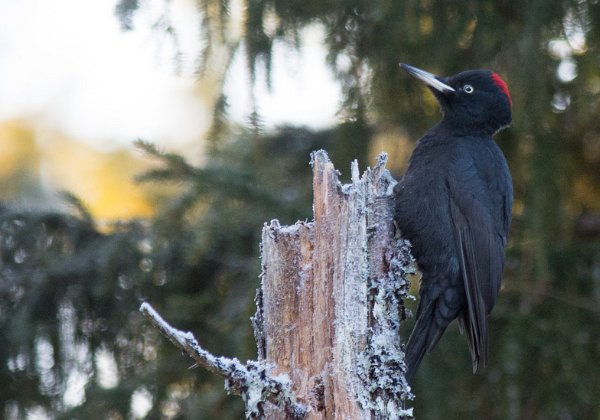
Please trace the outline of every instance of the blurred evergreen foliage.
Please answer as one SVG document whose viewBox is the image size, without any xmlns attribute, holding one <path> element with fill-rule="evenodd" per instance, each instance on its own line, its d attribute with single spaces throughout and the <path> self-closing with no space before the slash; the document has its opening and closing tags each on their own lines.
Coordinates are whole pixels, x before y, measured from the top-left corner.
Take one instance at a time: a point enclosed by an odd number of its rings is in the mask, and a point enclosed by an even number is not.
<svg viewBox="0 0 600 420">
<path fill-rule="evenodd" d="M 72 213 L 22 212 L 5 207 L 0 209 L 0 333 L 4 340 L 0 350 L 0 382 L 6 391 L 0 394 L 0 405 L 6 418 L 25 415 L 26 409 L 40 404 L 59 418 L 125 418 L 130 410 L 130 397 L 136 390 L 147 389 L 156 403 L 149 416 L 156 419 L 166 412 L 178 413 L 178 418 L 239 418 L 243 411 L 240 397 L 226 397 L 222 380 L 202 370 L 188 370 L 193 361 L 187 360 L 149 326 L 136 310 L 144 299 L 157 306 L 164 316 L 180 328 L 194 331 L 202 344 L 216 353 L 246 359 L 257 358 L 249 318 L 253 313 L 253 297 L 259 282 L 259 245 L 262 225 L 273 217 L 290 224 L 311 214 L 311 174 L 307 166 L 311 150 L 327 148 L 338 162 L 348 162 L 346 134 L 367 145 L 369 133 L 357 122 L 317 133 L 302 128 L 283 128 L 275 135 L 259 136 L 251 130 L 213 148 L 203 167 L 192 166 L 181 156 L 160 151 L 153 145 L 139 141 L 137 146 L 158 162 L 156 168 L 138 176 L 140 182 L 178 182 L 180 194 L 160 206 L 161 210 L 153 221 L 118 222 L 100 230 L 80 202 L 68 194 L 63 198 L 72 207 Z M 62 396 L 74 371 L 86 376 L 85 403 L 70 408 Z M 107 388 L 102 381 L 100 353 L 115 360 L 119 382 Z"/>
<path fill-rule="evenodd" d="M 240 418 L 241 401 L 224 395 L 221 379 L 195 369 L 141 319 L 137 312 L 141 300 L 150 300 L 174 325 L 193 331 L 208 350 L 243 359 L 255 357 L 249 319 L 259 271 L 258 246 L 262 224 L 274 217 L 287 224 L 310 216 L 311 187 L 308 154 L 316 148 L 327 148 L 337 167 L 344 170 L 355 157 L 364 165 L 379 127 L 397 127 L 416 139 L 439 118 L 437 107 L 423 87 L 398 69 L 400 60 L 446 76 L 467 68 L 493 68 L 508 81 L 513 99 L 514 125 L 496 138 L 509 159 L 515 185 L 515 211 L 503 291 L 491 319 L 492 358 L 489 369 L 479 376 L 471 375 L 465 340 L 452 328 L 421 367 L 415 386 L 416 415 L 421 419 L 522 418 L 598 419 L 600 412 L 600 236 L 597 228 L 600 210 L 600 4 L 590 0 L 533 1 L 501 0 L 450 2 L 440 0 L 244 1 L 242 38 L 233 40 L 227 30 L 232 4 L 225 0 L 200 0 L 199 5 L 207 47 L 199 53 L 205 66 L 217 46 L 227 48 L 231 57 L 244 45 L 250 74 L 255 76 L 258 65 L 270 70 L 274 42 L 300 45 L 305 26 L 319 24 L 324 30 L 329 63 L 343 87 L 342 124 L 322 133 L 288 126 L 270 134 L 260 130 L 260 115 L 254 115 L 252 128 L 237 130 L 227 122 L 227 97 L 218 100 L 209 150 L 203 166 L 191 166 L 182 156 L 166 153 L 140 141 L 139 147 L 158 163 L 156 169 L 140 176 L 140 182 L 177 183 L 180 192 L 161 204 L 155 220 L 119 223 L 101 230 L 73 197 L 65 197 L 72 205 L 72 213 L 22 212 L 4 206 L 0 210 L 0 308 L 0 407 L 5 418 L 24 416 L 26 410 L 39 404 L 59 418 L 129 418 L 131 394 L 144 388 L 153 398 L 152 418 L 168 414 L 180 418 Z M 88 379 L 83 405 L 65 406 L 64 392 L 76 371 Z M 117 10 L 124 28 L 129 29 L 139 1 L 122 0 Z M 118 373 L 118 383 L 107 386 L 98 367 L 103 359 L 113 359 Z"/>
</svg>

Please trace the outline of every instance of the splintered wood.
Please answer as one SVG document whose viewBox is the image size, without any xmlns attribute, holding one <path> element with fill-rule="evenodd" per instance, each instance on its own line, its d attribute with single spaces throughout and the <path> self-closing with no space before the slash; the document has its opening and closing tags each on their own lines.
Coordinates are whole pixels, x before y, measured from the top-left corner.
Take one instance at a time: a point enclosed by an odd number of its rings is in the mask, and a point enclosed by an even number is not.
<svg viewBox="0 0 600 420">
<path fill-rule="evenodd" d="M 408 243 L 394 237 L 393 216 L 393 198 L 387 193 L 394 182 L 385 167 L 386 155 L 381 155 L 374 169 L 368 169 L 360 178 L 357 161 L 352 164 L 350 184 L 342 185 L 338 178 L 338 173 L 323 150 L 312 154 L 314 203 L 314 222 L 297 222 L 294 226 L 282 226 L 275 220 L 264 227 L 262 237 L 262 283 L 257 295 L 257 313 L 253 319 L 260 359 L 272 365 L 272 375 L 287 375 L 297 401 L 308 407 L 307 419 L 349 418 L 353 419 L 410 417 L 413 411 L 405 406 L 412 396 L 404 378 L 404 355 L 401 349 L 399 327 L 404 314 L 402 299 L 408 295 L 405 276 L 412 268 Z M 267 418 L 278 419 L 285 418 L 285 413 L 271 404 L 265 411 Z"/>
</svg>

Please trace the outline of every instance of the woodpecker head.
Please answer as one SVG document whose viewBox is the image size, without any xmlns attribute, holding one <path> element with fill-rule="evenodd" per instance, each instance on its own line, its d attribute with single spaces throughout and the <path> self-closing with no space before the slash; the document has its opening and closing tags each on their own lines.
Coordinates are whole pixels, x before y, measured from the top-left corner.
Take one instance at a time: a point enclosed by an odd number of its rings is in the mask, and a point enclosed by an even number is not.
<svg viewBox="0 0 600 420">
<path fill-rule="evenodd" d="M 403 69 L 426 84 L 434 94 L 441 106 L 445 121 L 457 128 L 463 128 L 468 131 L 481 131 L 492 134 L 509 125 L 512 119 L 511 113 L 512 103 L 507 85 L 498 74 L 489 70 L 468 70 L 449 77 L 439 77 L 425 71 L 406 64 L 399 64 Z"/>
</svg>

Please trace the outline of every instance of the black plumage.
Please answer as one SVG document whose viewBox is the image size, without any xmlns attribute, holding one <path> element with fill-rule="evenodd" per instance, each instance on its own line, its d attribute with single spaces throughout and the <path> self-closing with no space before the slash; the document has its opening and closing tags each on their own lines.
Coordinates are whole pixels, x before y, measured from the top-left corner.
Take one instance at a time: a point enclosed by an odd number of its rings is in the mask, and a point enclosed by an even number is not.
<svg viewBox="0 0 600 420">
<path fill-rule="evenodd" d="M 403 237 L 411 241 L 413 252 L 422 273 L 416 322 L 406 347 L 407 379 L 411 381 L 424 355 L 432 350 L 451 321 L 457 318 L 462 332 L 466 333 L 474 372 L 486 364 L 488 352 L 488 334 L 487 317 L 495 303 L 500 287 L 512 207 L 512 182 L 506 159 L 491 136 L 511 122 L 511 99 L 506 85 L 497 74 L 486 70 L 469 70 L 447 78 L 441 78 L 407 65 L 401 65 L 404 69 L 427 84 L 441 104 L 443 118 L 420 139 L 410 159 L 407 171 L 395 189 L 396 204 L 395 219 Z"/>
</svg>

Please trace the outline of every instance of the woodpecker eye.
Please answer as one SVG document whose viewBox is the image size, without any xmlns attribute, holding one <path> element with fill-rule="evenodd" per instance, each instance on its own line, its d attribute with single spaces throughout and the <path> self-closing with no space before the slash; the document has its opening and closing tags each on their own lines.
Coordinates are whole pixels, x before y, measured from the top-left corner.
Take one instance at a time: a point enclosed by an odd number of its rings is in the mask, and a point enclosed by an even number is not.
<svg viewBox="0 0 600 420">
<path fill-rule="evenodd" d="M 474 89 L 471 85 L 467 84 L 463 87 L 463 91 L 467 93 L 468 94 L 470 94 L 474 92 Z"/>
</svg>

